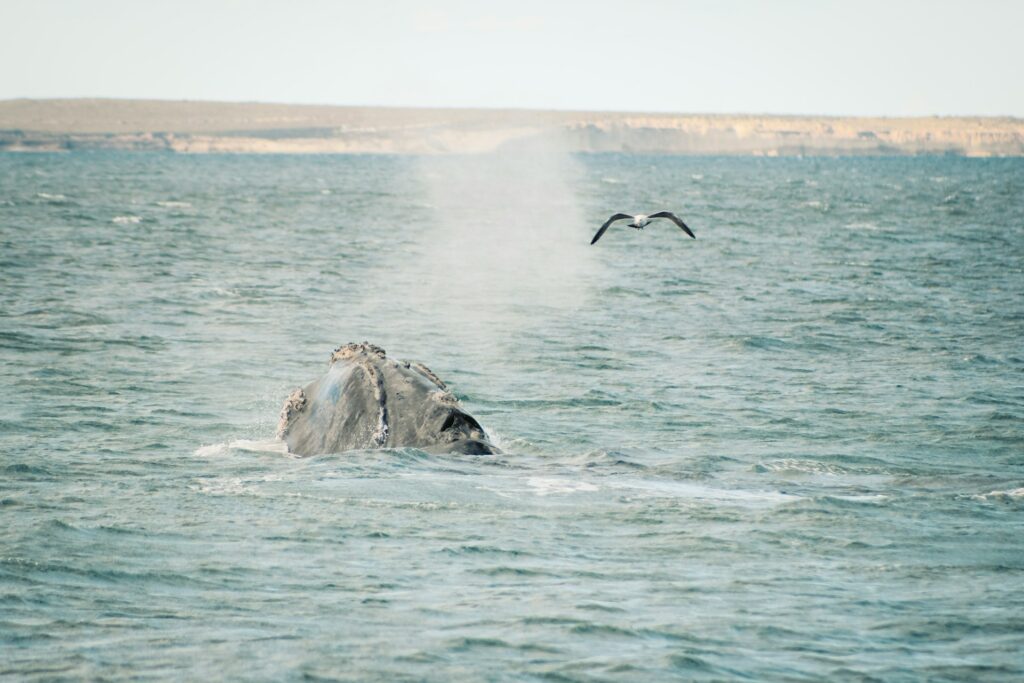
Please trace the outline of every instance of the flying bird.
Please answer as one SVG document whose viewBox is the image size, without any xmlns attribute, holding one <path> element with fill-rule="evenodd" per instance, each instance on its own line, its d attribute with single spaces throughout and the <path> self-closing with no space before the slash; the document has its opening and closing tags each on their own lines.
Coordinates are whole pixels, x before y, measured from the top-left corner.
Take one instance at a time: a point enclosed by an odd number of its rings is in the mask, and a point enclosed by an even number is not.
<svg viewBox="0 0 1024 683">
<path fill-rule="evenodd" d="M 617 213 L 613 215 L 602 225 L 593 238 L 591 242 L 592 245 L 598 241 L 612 223 L 624 219 L 631 219 L 630 227 L 641 230 L 650 223 L 653 219 L 662 218 L 666 218 L 672 221 L 682 229 L 686 234 L 695 239 L 695 235 L 687 225 L 679 218 L 671 212 L 665 211 L 660 211 L 649 215 L 640 214 L 635 216 L 622 213 Z"/>
</svg>

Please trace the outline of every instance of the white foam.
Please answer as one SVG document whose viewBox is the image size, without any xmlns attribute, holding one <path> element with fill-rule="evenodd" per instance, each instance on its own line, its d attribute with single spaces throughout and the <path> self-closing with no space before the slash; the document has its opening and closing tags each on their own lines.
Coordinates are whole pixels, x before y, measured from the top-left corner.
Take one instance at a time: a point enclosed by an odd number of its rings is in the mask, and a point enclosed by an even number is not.
<svg viewBox="0 0 1024 683">
<path fill-rule="evenodd" d="M 758 503 L 780 504 L 800 500 L 801 496 L 770 490 L 766 491 L 727 489 L 715 488 L 683 481 L 624 480 L 614 483 L 615 488 L 629 489 L 648 494 L 719 503 L 747 504 Z"/>
<path fill-rule="evenodd" d="M 263 476 L 250 478 L 234 476 L 200 480 L 189 486 L 192 490 L 209 495 L 224 495 L 228 496 L 249 495 L 279 495 L 272 490 L 263 491 L 264 484 L 286 481 L 285 477 L 280 474 L 269 474 Z"/>
<path fill-rule="evenodd" d="M 184 201 L 178 201 L 168 200 L 166 201 L 157 201 L 156 204 L 161 207 L 168 208 L 188 208 L 192 207 L 192 203 Z"/>
<path fill-rule="evenodd" d="M 881 503 L 889 500 L 891 497 L 883 494 L 864 494 L 862 495 L 834 496 L 837 499 L 846 501 L 864 503 Z"/>
<path fill-rule="evenodd" d="M 539 477 L 532 477 L 527 480 L 528 486 L 533 489 L 536 495 L 543 496 L 554 494 L 565 493 L 587 492 L 600 490 L 598 486 L 585 482 L 566 479 L 547 478 Z"/>
<path fill-rule="evenodd" d="M 216 444 L 201 446 L 194 451 L 194 455 L 198 457 L 212 457 L 225 455 L 232 451 L 275 453 L 283 455 L 289 455 L 286 442 L 276 440 L 237 440 Z"/>
<path fill-rule="evenodd" d="M 759 462 L 758 466 L 768 472 L 793 472 L 807 474 L 838 475 L 847 474 L 849 470 L 833 464 L 810 460 L 790 459 L 781 459 L 771 461 Z"/>
<path fill-rule="evenodd" d="M 979 499 L 993 499 L 1016 498 L 1024 498 L 1024 487 L 1007 490 L 994 490 L 975 497 Z"/>
<path fill-rule="evenodd" d="M 528 454 L 536 452 L 536 448 L 533 443 L 521 437 L 507 438 L 501 433 L 489 427 L 485 424 L 481 423 L 485 433 L 488 435 L 489 439 L 498 449 L 504 453 Z"/>
<path fill-rule="evenodd" d="M 116 224 L 136 224 L 142 221 L 142 219 L 140 216 L 130 215 L 125 215 L 121 216 L 117 216 L 112 219 L 112 222 Z"/>
</svg>

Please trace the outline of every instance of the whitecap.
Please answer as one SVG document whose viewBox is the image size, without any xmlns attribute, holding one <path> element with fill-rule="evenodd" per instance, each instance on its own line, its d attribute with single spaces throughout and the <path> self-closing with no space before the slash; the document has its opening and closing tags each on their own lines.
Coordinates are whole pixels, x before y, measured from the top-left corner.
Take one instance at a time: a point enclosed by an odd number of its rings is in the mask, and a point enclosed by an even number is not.
<svg viewBox="0 0 1024 683">
<path fill-rule="evenodd" d="M 286 442 L 278 440 L 248 440 L 242 439 L 216 444 L 199 446 L 193 454 L 198 457 L 209 457 L 222 456 L 234 451 L 265 453 L 275 453 L 283 455 L 289 455 Z"/>
<path fill-rule="evenodd" d="M 754 468 L 756 471 L 780 473 L 793 472 L 807 474 L 818 474 L 835 475 L 848 474 L 849 470 L 838 465 L 812 460 L 788 459 L 757 462 Z"/>
<path fill-rule="evenodd" d="M 864 494 L 860 495 L 842 495 L 832 496 L 836 499 L 850 502 L 865 503 L 882 503 L 890 500 L 890 496 L 882 494 Z"/>
<path fill-rule="evenodd" d="M 1015 499 L 1024 498 L 1024 487 L 1006 490 L 994 490 L 987 493 L 976 496 L 976 498 L 981 500 L 996 499 Z"/>
<path fill-rule="evenodd" d="M 116 224 L 135 224 L 140 223 L 143 219 L 139 216 L 131 215 L 125 215 L 121 216 L 117 216 L 112 219 L 112 222 Z"/>
<path fill-rule="evenodd" d="M 192 208 L 192 203 L 184 201 L 178 201 L 169 200 L 165 201 L 157 201 L 155 205 L 166 208 Z"/>
</svg>

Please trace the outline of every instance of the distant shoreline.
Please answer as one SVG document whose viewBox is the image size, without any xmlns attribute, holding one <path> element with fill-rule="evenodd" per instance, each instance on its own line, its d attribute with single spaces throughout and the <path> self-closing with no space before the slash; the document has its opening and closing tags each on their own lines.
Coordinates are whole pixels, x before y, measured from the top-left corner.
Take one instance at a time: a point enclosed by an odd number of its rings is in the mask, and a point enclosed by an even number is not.
<svg viewBox="0 0 1024 683">
<path fill-rule="evenodd" d="M 412 154 L 483 153 L 526 144 L 547 144 L 569 152 L 615 152 L 655 154 L 798 156 L 956 155 L 974 157 L 1024 156 L 1024 120 L 1010 117 L 929 117 L 907 118 L 770 115 L 687 114 L 368 107 L 107 99 L 31 100 L 0 100 L 0 151 L 19 152 L 93 149 L 158 150 L 182 153 L 263 153 Z"/>
</svg>

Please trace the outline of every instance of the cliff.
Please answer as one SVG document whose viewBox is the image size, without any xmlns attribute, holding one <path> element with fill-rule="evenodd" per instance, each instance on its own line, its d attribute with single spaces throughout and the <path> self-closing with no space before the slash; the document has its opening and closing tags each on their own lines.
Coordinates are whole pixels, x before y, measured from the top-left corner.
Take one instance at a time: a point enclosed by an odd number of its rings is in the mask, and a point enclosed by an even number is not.
<svg viewBox="0 0 1024 683">
<path fill-rule="evenodd" d="M 749 115 L 706 115 L 506 110 L 388 108 L 172 101 L 79 99 L 75 100 L 0 100 L 0 151 L 55 151 L 83 149 L 161 150 L 190 153 L 469 153 L 489 151 L 524 140 L 549 137 L 571 151 L 685 154 L 792 155 L 885 155 L 952 154 L 970 156 L 1024 156 L 1024 120 L 1013 118 L 967 117 L 880 118 Z"/>
</svg>

